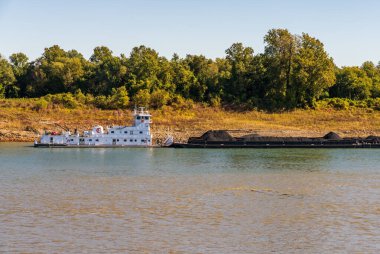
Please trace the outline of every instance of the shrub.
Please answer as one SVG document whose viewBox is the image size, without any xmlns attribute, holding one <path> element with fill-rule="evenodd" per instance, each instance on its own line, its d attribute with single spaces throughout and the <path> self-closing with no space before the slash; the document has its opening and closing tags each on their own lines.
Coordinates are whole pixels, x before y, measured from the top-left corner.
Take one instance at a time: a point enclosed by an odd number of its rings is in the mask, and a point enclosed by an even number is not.
<svg viewBox="0 0 380 254">
<path fill-rule="evenodd" d="M 91 94 L 86 94 L 85 97 L 85 104 L 88 105 L 94 104 L 94 96 Z"/>
<path fill-rule="evenodd" d="M 380 110 L 380 98 L 375 98 L 377 99 L 372 99 L 372 104 L 371 108 L 373 108 L 375 110 Z"/>
<path fill-rule="evenodd" d="M 37 99 L 33 108 L 33 110 L 39 111 L 47 109 L 49 104 L 48 101 L 47 102 L 44 98 L 41 98 Z"/>
<path fill-rule="evenodd" d="M 153 92 L 150 97 L 150 105 L 154 108 L 159 109 L 157 108 L 161 108 L 166 105 L 167 105 L 170 98 L 170 96 L 168 92 L 164 90 L 157 90 Z"/>
<path fill-rule="evenodd" d="M 353 101 L 355 102 L 353 103 L 355 107 L 362 108 L 366 108 L 371 107 L 370 104 L 372 103 L 368 103 L 368 100 L 361 100 L 357 101 Z"/>
<path fill-rule="evenodd" d="M 103 95 L 100 95 L 95 97 L 93 102 L 96 107 L 99 108 L 103 109 L 107 109 L 108 105 L 107 97 Z"/>
<path fill-rule="evenodd" d="M 55 94 L 53 95 L 49 94 L 43 97 L 46 100 L 56 105 L 62 105 L 63 107 L 73 109 L 77 107 L 78 105 L 78 103 L 75 98 L 71 93 L 62 93 L 60 94 Z"/>
<path fill-rule="evenodd" d="M 350 105 L 349 102 L 344 99 L 338 98 L 333 98 L 328 100 L 328 105 L 333 107 L 333 108 L 341 110 L 345 110 L 349 108 Z"/>
<path fill-rule="evenodd" d="M 192 109 L 194 106 L 194 102 L 190 99 L 185 99 L 180 95 L 175 95 L 172 100 L 171 104 L 174 109 Z"/>
<path fill-rule="evenodd" d="M 214 107 L 220 107 L 221 105 L 221 98 L 218 96 L 214 96 L 216 97 L 212 97 L 210 100 L 210 105 Z"/>
<path fill-rule="evenodd" d="M 86 95 L 83 94 L 80 89 L 77 89 L 75 92 L 74 96 L 75 96 L 76 101 L 80 103 L 81 104 L 85 104 L 86 102 Z"/>
<path fill-rule="evenodd" d="M 108 108 L 111 109 L 124 109 L 128 107 L 129 105 L 129 100 L 128 93 L 125 87 L 123 86 L 116 89 L 114 89 L 113 87 L 111 96 L 107 98 L 108 104 Z"/>
<path fill-rule="evenodd" d="M 136 106 L 147 107 L 149 105 L 151 97 L 149 90 L 145 89 L 141 89 L 143 90 L 139 90 L 135 96 L 134 95 L 133 101 Z"/>
</svg>

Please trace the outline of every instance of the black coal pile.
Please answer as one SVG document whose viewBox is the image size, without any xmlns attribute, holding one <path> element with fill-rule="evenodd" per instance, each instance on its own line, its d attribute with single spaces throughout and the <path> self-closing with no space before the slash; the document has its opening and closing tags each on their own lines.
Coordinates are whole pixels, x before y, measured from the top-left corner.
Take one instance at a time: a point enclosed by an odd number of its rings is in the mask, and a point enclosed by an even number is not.
<svg viewBox="0 0 380 254">
<path fill-rule="evenodd" d="M 327 133 L 323 138 L 325 139 L 332 140 L 338 140 L 342 139 L 337 133 L 333 132 L 331 132 Z"/>
<path fill-rule="evenodd" d="M 219 130 L 209 130 L 200 137 L 190 137 L 188 142 L 190 143 L 194 141 L 222 141 L 226 142 L 231 141 L 236 141 L 236 139 L 230 135 L 227 131 Z"/>
<path fill-rule="evenodd" d="M 208 141 L 235 141 L 236 139 L 230 135 L 227 131 L 219 130 L 212 130 L 208 131 L 201 136 L 201 139 Z"/>
</svg>

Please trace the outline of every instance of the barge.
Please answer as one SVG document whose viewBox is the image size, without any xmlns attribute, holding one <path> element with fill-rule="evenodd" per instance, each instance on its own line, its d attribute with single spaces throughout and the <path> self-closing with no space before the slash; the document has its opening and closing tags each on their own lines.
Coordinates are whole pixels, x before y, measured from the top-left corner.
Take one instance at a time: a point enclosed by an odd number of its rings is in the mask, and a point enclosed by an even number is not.
<svg viewBox="0 0 380 254">
<path fill-rule="evenodd" d="M 380 148 L 380 136 L 371 136 L 364 138 L 341 138 L 338 134 L 331 132 L 322 137 L 282 137 L 262 136 L 255 134 L 246 135 L 239 137 L 234 137 L 229 134 L 228 131 L 220 130 L 211 130 L 198 137 L 190 137 L 187 143 L 179 143 L 173 142 L 169 147 L 178 148 Z"/>
</svg>

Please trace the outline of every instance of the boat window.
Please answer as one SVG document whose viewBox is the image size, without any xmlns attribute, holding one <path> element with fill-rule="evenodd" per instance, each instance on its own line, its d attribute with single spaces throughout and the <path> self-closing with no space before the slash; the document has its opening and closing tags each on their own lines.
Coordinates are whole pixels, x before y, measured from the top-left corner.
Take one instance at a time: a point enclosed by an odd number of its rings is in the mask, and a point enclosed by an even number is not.
<svg viewBox="0 0 380 254">
<path fill-rule="evenodd" d="M 99 142 L 99 139 L 96 139 L 96 142 Z"/>
<path fill-rule="evenodd" d="M 142 118 L 139 116 L 137 116 L 137 120 L 140 120 Z"/>
<path fill-rule="evenodd" d="M 72 139 L 70 139 L 70 141 L 75 141 Z"/>
<path fill-rule="evenodd" d="M 133 142 L 133 139 L 130 139 L 130 142 Z"/>
<path fill-rule="evenodd" d="M 90 143 L 92 140 L 93 139 L 89 139 Z"/>
<path fill-rule="evenodd" d="M 127 139 L 124 139 L 124 142 L 127 142 Z"/>
<path fill-rule="evenodd" d="M 145 143 L 145 140 L 143 139 L 140 141 L 143 143 Z"/>
<path fill-rule="evenodd" d="M 111 131 L 111 133 L 114 133 L 114 131 Z"/>
<path fill-rule="evenodd" d="M 116 140 L 119 141 L 119 139 Z"/>
<path fill-rule="evenodd" d="M 127 132 L 129 131 L 124 131 L 125 134 L 129 133 Z"/>
<path fill-rule="evenodd" d="M 138 133 L 142 134 L 144 132 L 141 131 Z"/>
<path fill-rule="evenodd" d="M 147 116 L 145 116 L 145 120 L 149 120 L 149 117 Z"/>
<path fill-rule="evenodd" d="M 137 139 L 135 139 L 135 142 L 137 142 Z"/>
</svg>

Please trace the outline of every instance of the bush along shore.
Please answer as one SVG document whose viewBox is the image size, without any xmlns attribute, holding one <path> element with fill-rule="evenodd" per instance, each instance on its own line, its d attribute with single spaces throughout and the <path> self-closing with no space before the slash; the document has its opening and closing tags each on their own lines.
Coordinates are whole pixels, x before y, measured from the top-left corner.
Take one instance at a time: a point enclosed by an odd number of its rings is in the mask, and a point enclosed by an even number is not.
<svg viewBox="0 0 380 254">
<path fill-rule="evenodd" d="M 153 116 L 152 132 L 154 136 L 154 143 L 160 143 L 168 135 L 173 135 L 176 141 L 185 141 L 192 136 L 199 136 L 208 130 L 229 130 L 232 135 L 239 136 L 250 133 L 256 133 L 260 135 L 306 137 L 321 137 L 330 131 L 334 131 L 345 137 L 363 137 L 380 134 L 380 111 L 360 101 L 333 101 L 319 101 L 318 107 L 314 109 L 296 109 L 291 111 L 269 112 L 254 110 L 237 111 L 220 107 L 213 107 L 197 103 L 186 102 L 169 106 L 164 106 L 159 109 L 154 109 L 150 111 Z M 45 131 L 58 131 L 79 129 L 78 131 L 86 130 L 97 124 L 105 126 L 114 125 L 130 125 L 132 121 L 131 111 L 133 107 L 126 109 L 107 110 L 94 107 L 91 103 L 78 101 L 70 102 L 68 108 L 66 99 L 61 102 L 55 99 L 56 95 L 41 99 L 0 99 L 0 141 L 4 142 L 15 141 L 31 142 Z"/>
</svg>

